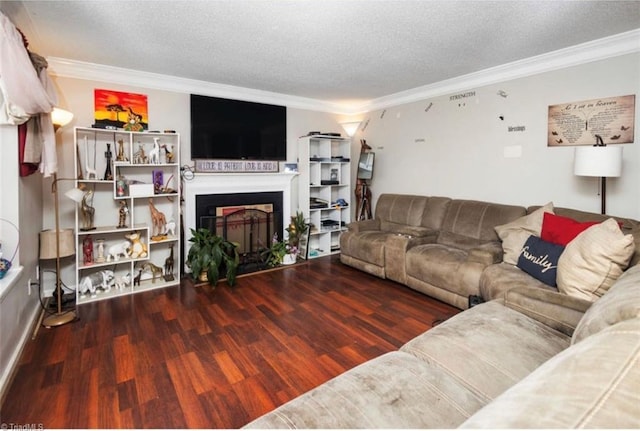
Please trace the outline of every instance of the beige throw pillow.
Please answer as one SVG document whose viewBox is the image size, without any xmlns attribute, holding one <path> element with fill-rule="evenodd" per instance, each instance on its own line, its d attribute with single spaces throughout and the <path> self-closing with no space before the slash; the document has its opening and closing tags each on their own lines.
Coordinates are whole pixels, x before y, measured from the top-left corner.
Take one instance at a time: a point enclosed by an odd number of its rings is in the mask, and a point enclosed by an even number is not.
<svg viewBox="0 0 640 431">
<path fill-rule="evenodd" d="M 512 265 L 516 265 L 523 246 L 530 235 L 540 237 L 541 233 L 543 218 L 545 212 L 554 213 L 553 203 L 550 202 L 528 215 L 521 217 L 507 224 L 495 227 L 496 232 L 502 241 L 503 253 L 504 251 L 503 261 Z"/>
<path fill-rule="evenodd" d="M 594 302 L 608 290 L 628 266 L 629 262 L 634 251 L 634 239 L 632 235 L 624 235 L 615 220 L 611 218 L 585 230 L 569 243 L 560 257 L 557 270 L 557 282 L 559 291 L 566 294 Z"/>
</svg>

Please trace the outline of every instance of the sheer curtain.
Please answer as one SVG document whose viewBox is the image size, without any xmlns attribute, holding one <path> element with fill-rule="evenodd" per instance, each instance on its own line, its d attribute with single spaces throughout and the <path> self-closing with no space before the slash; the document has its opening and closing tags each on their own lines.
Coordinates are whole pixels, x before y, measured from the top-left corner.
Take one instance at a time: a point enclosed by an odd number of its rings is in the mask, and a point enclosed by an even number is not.
<svg viewBox="0 0 640 431">
<path fill-rule="evenodd" d="M 57 162 L 54 131 L 51 120 L 50 113 L 57 102 L 57 96 L 52 82 L 47 72 L 47 62 L 43 57 L 29 52 L 26 48 L 28 44 L 19 31 L 4 14 L 0 12 L 0 124 L 20 125 L 29 122 L 24 154 L 27 162 L 40 164 L 40 170 L 46 178 L 57 171 Z"/>
</svg>

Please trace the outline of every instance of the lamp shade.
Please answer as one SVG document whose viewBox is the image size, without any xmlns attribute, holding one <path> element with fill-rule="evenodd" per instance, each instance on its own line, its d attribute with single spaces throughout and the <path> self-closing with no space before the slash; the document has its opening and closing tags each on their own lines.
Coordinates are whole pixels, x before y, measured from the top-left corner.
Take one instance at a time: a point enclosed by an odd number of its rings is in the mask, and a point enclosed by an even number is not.
<svg viewBox="0 0 640 431">
<path fill-rule="evenodd" d="M 56 230 L 45 230 L 40 232 L 40 259 L 56 259 Z M 74 233 L 72 229 L 62 229 L 59 231 L 60 245 L 60 258 L 70 256 L 75 255 L 75 244 Z"/>
<path fill-rule="evenodd" d="M 341 123 L 341 125 L 348 135 L 349 137 L 353 137 L 357 130 L 361 122 L 357 121 L 358 122 L 349 122 Z"/>
<path fill-rule="evenodd" d="M 85 193 L 82 189 L 78 188 L 74 188 L 65 192 L 65 196 L 78 203 L 80 203 Z"/>
<path fill-rule="evenodd" d="M 574 174 L 578 176 L 609 177 L 617 177 L 621 176 L 622 166 L 622 147 L 618 146 L 586 146 L 575 148 L 574 161 Z"/>
<path fill-rule="evenodd" d="M 74 116 L 71 112 L 58 108 L 54 108 L 51 114 L 52 123 L 57 127 L 63 127 L 69 123 L 70 123 Z"/>
</svg>

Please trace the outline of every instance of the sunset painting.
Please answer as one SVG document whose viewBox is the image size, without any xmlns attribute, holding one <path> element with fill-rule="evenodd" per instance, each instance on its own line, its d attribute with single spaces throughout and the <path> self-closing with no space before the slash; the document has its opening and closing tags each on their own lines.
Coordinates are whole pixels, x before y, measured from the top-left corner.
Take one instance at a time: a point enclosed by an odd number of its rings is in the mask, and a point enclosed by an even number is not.
<svg viewBox="0 0 640 431">
<path fill-rule="evenodd" d="M 122 129 L 130 131 L 141 131 L 148 130 L 148 121 L 147 96 L 142 94 L 138 94 L 99 89 L 94 89 L 94 100 L 95 122 L 94 127 L 108 129 Z"/>
</svg>

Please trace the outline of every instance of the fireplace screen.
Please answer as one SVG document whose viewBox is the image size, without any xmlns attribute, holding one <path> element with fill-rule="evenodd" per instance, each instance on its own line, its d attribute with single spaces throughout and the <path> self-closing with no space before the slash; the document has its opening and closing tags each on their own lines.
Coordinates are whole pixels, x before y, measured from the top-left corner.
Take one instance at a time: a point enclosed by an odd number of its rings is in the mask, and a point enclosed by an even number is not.
<svg viewBox="0 0 640 431">
<path fill-rule="evenodd" d="M 273 205 L 265 204 L 263 205 L 252 205 L 228 207 L 220 207 L 216 209 L 216 216 L 202 216 L 200 222 L 201 227 L 205 227 L 229 241 L 238 244 L 238 251 L 240 255 L 241 266 L 255 263 L 262 262 L 261 253 L 270 246 L 273 235 L 276 231 L 275 221 L 280 214 L 271 210 Z"/>
</svg>

